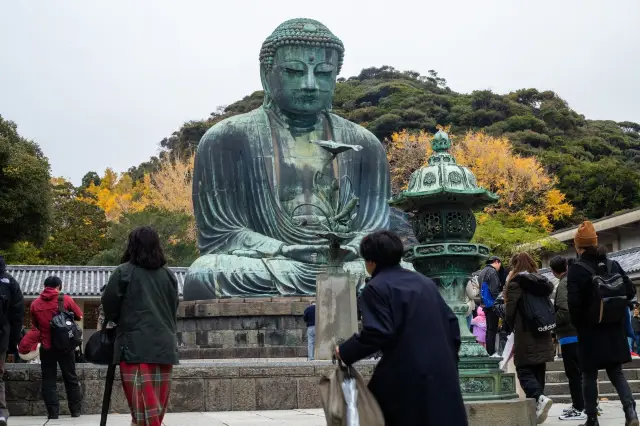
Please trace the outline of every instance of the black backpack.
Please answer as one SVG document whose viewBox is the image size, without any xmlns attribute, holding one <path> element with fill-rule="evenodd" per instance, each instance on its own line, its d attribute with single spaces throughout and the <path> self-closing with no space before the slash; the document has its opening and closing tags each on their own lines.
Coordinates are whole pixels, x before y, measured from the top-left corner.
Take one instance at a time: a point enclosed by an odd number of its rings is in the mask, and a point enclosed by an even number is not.
<svg viewBox="0 0 640 426">
<path fill-rule="evenodd" d="M 628 302 L 625 281 L 621 273 L 613 273 L 613 263 L 610 259 L 606 259 L 605 262 L 599 262 L 597 271 L 593 269 L 590 265 L 582 261 L 575 262 L 576 264 L 585 269 L 592 275 L 592 282 L 594 286 L 594 300 L 592 304 L 589 308 L 588 317 L 590 323 L 595 324 L 620 323 L 625 321 L 628 309 Z"/>
<path fill-rule="evenodd" d="M 533 294 L 525 292 L 522 299 L 522 313 L 524 321 L 525 330 L 534 333 L 542 333 L 553 332 L 556 327 L 556 320 L 555 309 L 548 297 Z"/>
<path fill-rule="evenodd" d="M 54 316 L 50 322 L 51 342 L 54 349 L 64 352 L 73 352 L 77 347 L 82 345 L 82 331 L 75 321 L 75 317 L 74 313 L 64 311 L 64 295 L 61 291 L 58 296 L 58 313 Z"/>
</svg>

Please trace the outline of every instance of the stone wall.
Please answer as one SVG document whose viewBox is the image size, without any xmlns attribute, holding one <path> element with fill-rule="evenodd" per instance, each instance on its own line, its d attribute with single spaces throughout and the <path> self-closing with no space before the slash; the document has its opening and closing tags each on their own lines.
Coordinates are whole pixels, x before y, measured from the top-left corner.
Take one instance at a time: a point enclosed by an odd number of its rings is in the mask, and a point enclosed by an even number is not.
<svg viewBox="0 0 640 426">
<path fill-rule="evenodd" d="M 214 362 L 188 362 L 174 367 L 169 411 L 176 412 L 268 410 L 308 408 L 321 408 L 321 402 L 318 391 L 318 382 L 321 376 L 332 371 L 336 367 L 327 361 L 258 362 L 238 361 L 218 361 Z M 11 415 L 42 415 L 46 413 L 41 394 L 41 375 L 40 366 L 36 364 L 7 364 L 4 378 L 7 402 Z M 84 397 L 83 410 L 85 414 L 100 414 L 107 367 L 99 367 L 88 364 L 77 365 Z M 119 379 L 114 384 L 111 406 L 111 412 L 128 413 L 128 406 Z M 365 361 L 357 364 L 358 369 L 368 380 L 376 362 Z M 68 414 L 63 383 L 59 374 L 58 389 L 62 414 Z"/>
<path fill-rule="evenodd" d="M 263 358 L 307 357 L 307 344 L 306 325 L 303 320 L 303 312 L 314 298 L 296 297 L 273 298 L 235 298 L 190 302 L 182 302 L 179 309 L 178 322 L 178 341 L 181 359 Z"/>
</svg>

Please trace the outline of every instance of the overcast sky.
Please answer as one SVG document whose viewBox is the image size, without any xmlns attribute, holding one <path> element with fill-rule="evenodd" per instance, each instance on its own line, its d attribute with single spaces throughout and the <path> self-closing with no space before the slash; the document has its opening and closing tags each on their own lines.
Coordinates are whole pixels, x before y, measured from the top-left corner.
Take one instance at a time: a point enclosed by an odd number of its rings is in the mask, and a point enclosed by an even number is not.
<svg viewBox="0 0 640 426">
<path fill-rule="evenodd" d="M 465 92 L 487 88 L 502 93 L 525 87 L 554 90 L 587 118 L 640 121 L 640 0 L 468 0 L 464 1 L 396 0 L 254 0 L 120 0 L 98 1 L 74 0 L 0 0 L 0 115 L 17 123 L 21 134 L 38 142 L 50 160 L 53 175 L 70 178 L 77 184 L 87 171 L 103 172 L 107 166 L 121 172 L 157 153 L 159 141 L 189 120 L 205 118 L 218 106 L 235 101 L 260 88 L 258 57 L 261 43 L 279 23 L 289 18 L 308 17 L 323 21 L 345 44 L 346 53 L 342 76 L 356 75 L 363 67 L 386 65 L 422 72 L 435 68 L 454 91 Z"/>
</svg>

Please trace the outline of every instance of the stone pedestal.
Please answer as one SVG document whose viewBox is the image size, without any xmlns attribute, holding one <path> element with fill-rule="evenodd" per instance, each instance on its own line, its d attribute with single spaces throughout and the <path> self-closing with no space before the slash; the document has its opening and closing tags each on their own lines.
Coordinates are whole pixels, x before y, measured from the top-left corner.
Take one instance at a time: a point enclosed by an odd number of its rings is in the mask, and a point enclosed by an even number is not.
<svg viewBox="0 0 640 426">
<path fill-rule="evenodd" d="M 181 359 L 260 358 L 282 358 L 307 357 L 307 328 L 303 318 L 304 311 L 316 297 L 275 297 L 271 298 L 235 298 L 188 302 L 182 302 L 179 307 L 177 340 Z"/>
<path fill-rule="evenodd" d="M 533 426 L 537 424 L 536 420 L 535 403 L 533 399 L 524 400 L 518 399 L 510 399 L 512 400 L 494 401 L 486 401 L 466 402 L 465 407 L 467 411 L 468 422 L 469 426 Z"/>
<path fill-rule="evenodd" d="M 334 352 L 335 342 L 350 337 L 358 331 L 357 322 L 356 281 L 354 277 L 343 271 L 324 273 L 317 277 L 315 333 L 315 360 L 330 360 Z"/>
</svg>

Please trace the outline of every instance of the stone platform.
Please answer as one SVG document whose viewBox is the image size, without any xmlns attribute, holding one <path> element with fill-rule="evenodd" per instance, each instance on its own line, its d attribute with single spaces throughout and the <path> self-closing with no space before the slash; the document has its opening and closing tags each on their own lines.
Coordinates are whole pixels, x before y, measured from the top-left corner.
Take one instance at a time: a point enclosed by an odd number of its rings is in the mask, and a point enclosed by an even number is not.
<svg viewBox="0 0 640 426">
<path fill-rule="evenodd" d="M 317 387 L 320 377 L 333 371 L 335 367 L 330 361 L 283 360 L 273 359 L 250 359 L 246 360 L 229 360 L 185 361 L 174 368 L 169 412 L 207 412 L 273 410 L 298 410 L 320 408 L 322 404 Z M 42 416 L 46 413 L 40 391 L 41 383 L 40 364 L 7 364 L 5 377 L 7 403 L 12 416 Z M 530 408 L 526 401 L 467 402 L 469 420 L 478 419 L 470 425 L 483 426 L 529 426 Z M 107 367 L 99 367 L 88 364 L 80 364 L 77 368 L 84 397 L 83 414 L 96 414 L 100 413 Z M 111 413 L 128 413 L 128 406 L 119 381 L 115 380 L 111 404 Z M 368 360 L 357 363 L 356 367 L 368 381 L 377 362 Z M 68 414 L 63 384 L 59 373 L 58 391 L 62 414 Z M 495 413 L 499 413 L 506 423 L 496 422 Z"/>
<path fill-rule="evenodd" d="M 275 297 L 271 298 L 233 298 L 186 302 L 180 304 L 178 318 L 178 342 L 181 359 L 220 359 L 243 358 L 286 358 L 307 356 L 307 327 L 303 320 L 303 312 L 315 298 L 311 297 Z"/>
<path fill-rule="evenodd" d="M 318 391 L 318 383 L 321 376 L 332 371 L 336 367 L 328 361 L 289 360 L 285 361 L 251 359 L 247 360 L 219 360 L 184 362 L 174 367 L 169 411 L 177 412 L 276 410 L 288 410 L 322 407 Z M 7 403 L 11 414 L 16 416 L 35 415 L 44 415 L 46 411 L 41 396 L 41 373 L 39 364 L 7 364 L 5 377 Z M 77 368 L 84 397 L 83 411 L 87 414 L 96 414 L 100 412 L 107 368 L 87 364 L 79 364 Z M 128 413 L 128 406 L 119 380 L 115 380 L 110 411 L 117 413 Z M 375 361 L 362 361 L 356 366 L 366 379 L 370 377 L 375 365 Z M 61 402 L 61 414 L 68 414 L 64 389 L 60 373 L 58 371 L 58 392 Z"/>
</svg>

